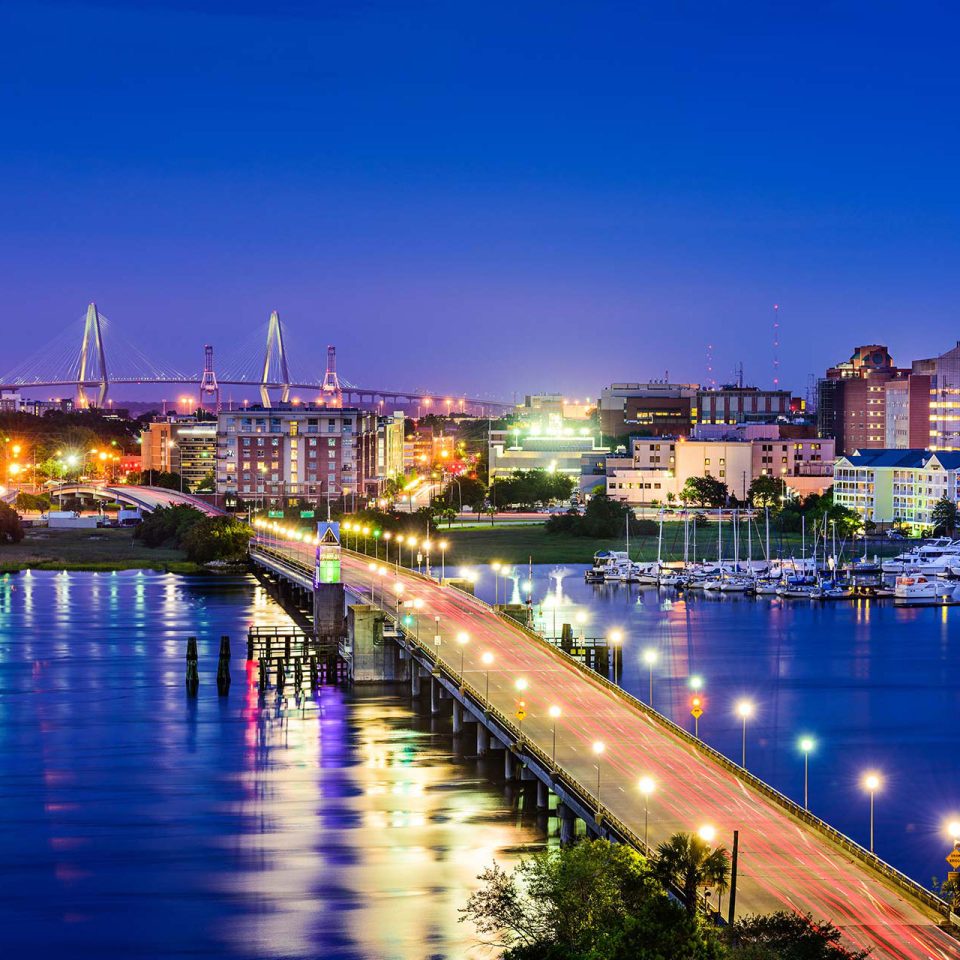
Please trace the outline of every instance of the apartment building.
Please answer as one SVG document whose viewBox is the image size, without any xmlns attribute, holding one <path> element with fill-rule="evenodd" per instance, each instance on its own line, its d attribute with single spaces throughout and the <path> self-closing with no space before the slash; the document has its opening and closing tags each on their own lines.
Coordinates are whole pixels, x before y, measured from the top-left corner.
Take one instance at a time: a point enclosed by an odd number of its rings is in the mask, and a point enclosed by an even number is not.
<svg viewBox="0 0 960 960">
<path fill-rule="evenodd" d="M 220 413 L 217 428 L 217 493 L 282 505 L 292 500 L 318 501 L 347 494 L 375 494 L 377 483 L 377 418 L 373 413 L 355 408 L 310 409 L 299 406 L 284 405 L 267 408 L 254 407 Z"/>
<path fill-rule="evenodd" d="M 834 497 L 836 502 L 879 524 L 904 523 L 914 530 L 932 527 L 931 514 L 936 501 L 945 496 L 956 503 L 960 498 L 960 452 L 913 449 L 880 449 L 861 451 L 838 457 L 834 466 Z"/>
</svg>

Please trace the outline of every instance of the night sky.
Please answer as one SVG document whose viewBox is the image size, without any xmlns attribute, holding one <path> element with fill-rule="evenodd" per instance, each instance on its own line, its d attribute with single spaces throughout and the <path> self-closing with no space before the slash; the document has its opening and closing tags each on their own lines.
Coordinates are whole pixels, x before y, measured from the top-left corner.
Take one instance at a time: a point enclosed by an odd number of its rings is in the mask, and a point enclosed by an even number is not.
<svg viewBox="0 0 960 960">
<path fill-rule="evenodd" d="M 715 377 L 726 381 L 742 359 L 747 380 L 768 387 L 772 379 L 772 304 L 781 304 L 781 383 L 803 394 L 809 374 L 849 355 L 855 343 L 885 341 L 899 363 L 947 350 L 958 338 L 958 19 L 949 3 L 465 3 L 158 0 L 26 3 L 9 0 L 0 7 L 4 54 L 0 67 L 0 278 L 5 314 L 0 365 L 4 370 L 83 314 L 90 299 L 150 356 L 196 369 L 205 339 L 226 355 L 279 308 L 301 369 L 318 368 L 328 342 L 337 344 L 342 374 L 357 383 L 506 396 L 543 389 L 593 395 L 612 379 L 705 379 L 707 343 L 715 343 Z"/>
</svg>

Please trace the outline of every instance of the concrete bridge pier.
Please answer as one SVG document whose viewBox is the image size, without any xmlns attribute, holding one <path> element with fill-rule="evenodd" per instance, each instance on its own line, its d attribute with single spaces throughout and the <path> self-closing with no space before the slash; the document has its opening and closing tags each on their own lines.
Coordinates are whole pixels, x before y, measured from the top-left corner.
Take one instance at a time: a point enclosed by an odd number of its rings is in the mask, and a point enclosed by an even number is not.
<svg viewBox="0 0 960 960">
<path fill-rule="evenodd" d="M 543 781 L 538 779 L 537 782 L 537 791 L 536 806 L 538 810 L 549 810 L 549 790 L 547 786 Z"/>
<path fill-rule="evenodd" d="M 572 810 L 562 801 L 557 804 L 557 814 L 560 826 L 560 841 L 561 845 L 568 845 L 574 841 L 576 833 L 576 818 Z"/>
<path fill-rule="evenodd" d="M 432 715 L 436 715 L 440 713 L 440 706 L 441 692 L 440 684 L 437 678 L 431 675 L 430 680 L 430 711 Z"/>
<path fill-rule="evenodd" d="M 464 719 L 464 712 L 463 707 L 459 701 L 455 700 L 453 702 L 453 734 L 459 734 L 463 731 Z"/>
<path fill-rule="evenodd" d="M 477 754 L 482 757 L 487 755 L 491 749 L 490 744 L 490 735 L 483 723 L 478 722 L 477 727 L 476 744 Z"/>
<path fill-rule="evenodd" d="M 316 586 L 312 592 L 312 609 L 314 628 L 314 636 L 323 636 L 336 637 L 342 635 L 345 604 L 345 592 L 343 584 L 339 583 L 328 584 L 324 583 Z"/>
<path fill-rule="evenodd" d="M 421 678 L 420 667 L 416 660 L 412 660 L 410 673 L 411 687 L 411 697 L 418 698 L 421 694 Z"/>
</svg>

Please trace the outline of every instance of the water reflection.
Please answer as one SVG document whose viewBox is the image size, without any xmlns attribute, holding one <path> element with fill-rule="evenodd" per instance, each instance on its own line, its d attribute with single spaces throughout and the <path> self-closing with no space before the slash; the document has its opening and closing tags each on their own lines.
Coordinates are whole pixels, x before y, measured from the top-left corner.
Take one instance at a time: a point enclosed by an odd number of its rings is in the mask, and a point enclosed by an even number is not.
<svg viewBox="0 0 960 960">
<path fill-rule="evenodd" d="M 192 952 L 231 957 L 482 957 L 456 914 L 480 869 L 495 859 L 509 864 L 520 847 L 542 843 L 544 823 L 515 810 L 488 773 L 468 756 L 473 745 L 451 737 L 448 720 L 417 714 L 407 699 L 388 690 L 346 691 L 324 687 L 317 699 L 258 702 L 242 639 L 248 623 L 277 624 L 283 616 L 253 580 L 183 578 L 148 572 L 105 575 L 36 573 L 0 583 L 0 790 L 4 944 L 14 956 L 37 947 L 69 957 L 162 956 Z M 233 637 L 233 686 L 229 698 L 218 698 L 214 680 L 220 633 Z M 184 691 L 185 638 L 199 636 L 201 694 L 191 701 Z"/>
</svg>

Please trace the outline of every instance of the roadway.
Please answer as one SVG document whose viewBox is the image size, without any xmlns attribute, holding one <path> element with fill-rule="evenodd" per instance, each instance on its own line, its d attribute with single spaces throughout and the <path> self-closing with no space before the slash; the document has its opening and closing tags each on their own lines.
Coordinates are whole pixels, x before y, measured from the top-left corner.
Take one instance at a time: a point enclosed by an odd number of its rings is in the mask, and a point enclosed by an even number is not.
<svg viewBox="0 0 960 960">
<path fill-rule="evenodd" d="M 556 762 L 595 796 L 598 770 L 592 744 L 598 741 L 605 745 L 600 768 L 600 802 L 638 835 L 643 835 L 644 803 L 636 784 L 641 776 L 651 776 L 657 785 L 649 803 L 649 838 L 654 846 L 679 830 L 695 832 L 706 823 L 716 828 L 718 841 L 729 848 L 734 828 L 740 831 L 737 916 L 787 909 L 834 921 L 852 946 L 873 949 L 872 957 L 900 960 L 960 960 L 960 943 L 936 927 L 936 915 L 906 897 L 895 886 L 709 758 L 654 717 L 627 702 L 463 592 L 425 580 L 401 569 L 384 578 L 388 592 L 399 579 L 405 600 L 421 598 L 420 628 L 424 640 L 432 646 L 436 616 L 440 616 L 441 658 L 458 668 L 461 648 L 453 638 L 464 630 L 470 638 L 464 649 L 464 679 L 483 690 L 487 671 L 480 658 L 489 651 L 495 659 L 489 670 L 489 701 L 510 717 L 517 711 L 516 679 L 523 677 L 528 683 L 523 734 L 550 755 L 554 721 L 547 715 L 550 705 L 562 710 L 556 725 Z M 343 581 L 370 590 L 369 560 L 343 553 Z M 314 547 L 289 543 L 287 548 L 312 569 Z"/>
</svg>

